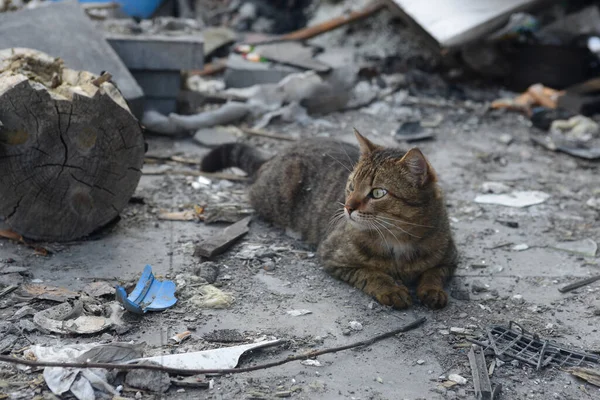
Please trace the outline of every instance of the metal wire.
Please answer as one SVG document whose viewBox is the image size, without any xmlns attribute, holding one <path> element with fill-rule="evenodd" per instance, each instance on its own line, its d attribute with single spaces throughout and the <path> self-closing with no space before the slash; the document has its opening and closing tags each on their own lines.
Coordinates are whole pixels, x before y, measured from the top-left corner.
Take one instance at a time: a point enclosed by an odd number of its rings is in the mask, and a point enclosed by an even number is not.
<svg viewBox="0 0 600 400">
<path fill-rule="evenodd" d="M 474 343 L 479 345 L 486 350 L 491 349 L 498 358 L 503 359 L 515 359 L 530 365 L 534 367 L 538 370 L 549 365 L 560 368 L 565 367 L 591 367 L 595 364 L 600 364 L 600 356 L 588 353 L 567 349 L 556 343 L 546 340 L 541 340 L 537 334 L 529 333 L 522 325 L 510 320 L 509 327 L 495 326 L 487 330 L 483 336 L 477 339 L 466 339 Z"/>
</svg>

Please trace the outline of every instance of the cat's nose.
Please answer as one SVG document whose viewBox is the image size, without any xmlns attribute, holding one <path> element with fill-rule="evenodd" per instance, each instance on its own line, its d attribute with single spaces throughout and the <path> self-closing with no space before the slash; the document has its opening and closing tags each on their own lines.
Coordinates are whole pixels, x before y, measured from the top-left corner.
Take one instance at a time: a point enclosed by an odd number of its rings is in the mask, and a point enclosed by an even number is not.
<svg viewBox="0 0 600 400">
<path fill-rule="evenodd" d="M 359 203 L 353 200 L 346 202 L 345 206 L 344 206 L 345 208 L 348 212 L 350 214 L 354 211 L 359 207 Z"/>
</svg>

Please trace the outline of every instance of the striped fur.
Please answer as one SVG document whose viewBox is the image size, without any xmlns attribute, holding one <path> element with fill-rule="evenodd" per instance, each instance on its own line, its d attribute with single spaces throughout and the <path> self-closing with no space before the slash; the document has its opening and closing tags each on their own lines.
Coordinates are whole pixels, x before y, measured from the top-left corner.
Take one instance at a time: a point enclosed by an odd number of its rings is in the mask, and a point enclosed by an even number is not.
<svg viewBox="0 0 600 400">
<path fill-rule="evenodd" d="M 249 192 L 251 205 L 263 219 L 301 234 L 304 240 L 315 246 L 326 271 L 331 275 L 352 285 L 372 296 L 381 303 L 399 309 L 410 307 L 412 301 L 407 285 L 416 285 L 417 298 L 429 308 L 436 309 L 446 306 L 448 298 L 443 286 L 452 275 L 457 263 L 457 253 L 452 237 L 443 197 L 435 172 L 418 149 L 412 149 L 408 152 L 377 146 L 357 133 L 360 149 L 347 143 L 315 138 L 293 144 L 268 161 L 250 146 L 239 144 L 228 144 L 214 150 L 203 160 L 202 167 L 204 171 L 214 171 L 229 166 L 238 166 L 256 178 Z M 389 193 L 378 199 L 371 197 L 372 188 L 385 188 Z"/>
</svg>

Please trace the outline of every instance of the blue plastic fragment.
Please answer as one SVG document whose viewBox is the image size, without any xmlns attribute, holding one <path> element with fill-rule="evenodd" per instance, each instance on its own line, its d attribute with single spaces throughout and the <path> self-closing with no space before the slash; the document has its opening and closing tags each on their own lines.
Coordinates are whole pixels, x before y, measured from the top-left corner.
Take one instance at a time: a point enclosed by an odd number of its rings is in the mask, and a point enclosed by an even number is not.
<svg viewBox="0 0 600 400">
<path fill-rule="evenodd" d="M 170 281 L 159 281 L 153 276 L 151 265 L 146 265 L 142 274 L 135 288 L 128 296 L 124 288 L 120 286 L 116 286 L 116 298 L 124 307 L 128 311 L 138 314 L 142 314 L 148 311 L 160 311 L 172 307 L 177 301 L 175 294 L 176 287 L 174 282 Z"/>
</svg>

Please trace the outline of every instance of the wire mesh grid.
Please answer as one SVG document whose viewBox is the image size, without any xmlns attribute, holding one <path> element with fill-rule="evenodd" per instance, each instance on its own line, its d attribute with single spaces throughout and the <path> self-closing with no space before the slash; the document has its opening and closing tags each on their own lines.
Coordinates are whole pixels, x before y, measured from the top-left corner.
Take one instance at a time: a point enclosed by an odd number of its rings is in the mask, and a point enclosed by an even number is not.
<svg viewBox="0 0 600 400">
<path fill-rule="evenodd" d="M 500 358 L 510 358 L 518 360 L 533 366 L 538 370 L 546 366 L 550 366 L 562 368 L 575 367 L 591 367 L 595 364 L 600 364 L 600 356 L 588 353 L 571 350 L 566 349 L 556 343 L 546 340 L 541 340 L 537 334 L 532 334 L 525 330 L 522 326 L 511 320 L 509 327 L 497 326 L 490 328 L 484 336 L 478 339 L 469 339 L 470 341 L 483 347 L 485 350 L 492 349 L 496 356 Z"/>
</svg>

